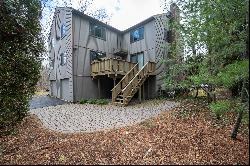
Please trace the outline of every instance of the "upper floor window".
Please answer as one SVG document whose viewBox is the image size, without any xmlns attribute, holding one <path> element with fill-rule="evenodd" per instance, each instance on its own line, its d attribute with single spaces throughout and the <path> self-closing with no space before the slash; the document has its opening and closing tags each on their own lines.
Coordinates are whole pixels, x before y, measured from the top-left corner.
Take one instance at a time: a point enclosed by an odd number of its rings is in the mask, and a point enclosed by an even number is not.
<svg viewBox="0 0 250 166">
<path fill-rule="evenodd" d="M 141 28 L 135 29 L 135 30 L 130 32 L 130 43 L 131 43 L 144 39 L 144 27 L 139 27 Z"/>
<path fill-rule="evenodd" d="M 61 59 L 61 65 L 65 65 L 67 62 L 67 55 L 65 53 L 61 53 L 60 55 Z"/>
<path fill-rule="evenodd" d="M 65 37 L 66 35 L 66 27 L 64 23 L 61 25 L 61 38 Z"/>
<path fill-rule="evenodd" d="M 90 57 L 91 61 L 100 59 L 101 58 L 102 58 L 106 57 L 106 53 L 104 53 L 96 51 L 91 50 L 90 53 Z"/>
<path fill-rule="evenodd" d="M 91 35 L 98 38 L 105 40 L 106 40 L 106 28 L 102 26 L 96 24 L 90 23 L 90 35 Z"/>
</svg>

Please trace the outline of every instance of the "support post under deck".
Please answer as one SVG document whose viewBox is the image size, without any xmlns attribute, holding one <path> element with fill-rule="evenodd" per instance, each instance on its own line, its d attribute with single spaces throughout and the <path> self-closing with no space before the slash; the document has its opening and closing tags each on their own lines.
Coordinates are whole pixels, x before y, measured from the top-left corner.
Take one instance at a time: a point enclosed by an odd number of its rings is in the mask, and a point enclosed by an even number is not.
<svg viewBox="0 0 250 166">
<path fill-rule="evenodd" d="M 98 97 L 100 98 L 101 97 L 100 94 L 100 79 L 98 79 Z"/>
<path fill-rule="evenodd" d="M 142 100 L 141 93 L 141 87 L 140 85 L 139 92 L 139 101 L 141 104 L 141 98 Z"/>
</svg>

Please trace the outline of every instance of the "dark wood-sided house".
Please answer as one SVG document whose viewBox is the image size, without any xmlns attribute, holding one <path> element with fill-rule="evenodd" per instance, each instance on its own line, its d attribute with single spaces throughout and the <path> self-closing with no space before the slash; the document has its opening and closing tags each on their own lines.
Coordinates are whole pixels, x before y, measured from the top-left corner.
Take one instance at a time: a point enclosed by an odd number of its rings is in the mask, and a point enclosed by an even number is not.
<svg viewBox="0 0 250 166">
<path fill-rule="evenodd" d="M 169 20 L 178 18 L 178 7 L 173 3 L 169 12 L 152 16 L 145 20 L 123 31 L 117 29 L 80 12 L 74 9 L 65 7 L 56 8 L 49 38 L 49 47 L 50 69 L 49 75 L 50 85 L 50 95 L 65 100 L 75 102 L 82 99 L 97 98 L 112 98 L 112 102 L 116 104 L 127 105 L 133 97 L 146 98 L 153 98 L 157 96 L 159 90 L 163 88 L 163 79 L 166 68 L 162 60 L 168 58 L 169 44 L 170 40 L 172 40 L 171 35 L 173 31 L 169 29 Z"/>
</svg>

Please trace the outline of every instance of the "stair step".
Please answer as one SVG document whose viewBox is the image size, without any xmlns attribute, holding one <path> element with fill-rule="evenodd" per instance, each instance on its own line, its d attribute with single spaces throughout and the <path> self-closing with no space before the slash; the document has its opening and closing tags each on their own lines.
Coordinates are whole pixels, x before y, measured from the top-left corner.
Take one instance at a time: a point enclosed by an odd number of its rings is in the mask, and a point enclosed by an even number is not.
<svg viewBox="0 0 250 166">
<path fill-rule="evenodd" d="M 121 106 L 125 105 L 124 104 L 120 102 L 114 102 L 113 104 Z"/>
</svg>

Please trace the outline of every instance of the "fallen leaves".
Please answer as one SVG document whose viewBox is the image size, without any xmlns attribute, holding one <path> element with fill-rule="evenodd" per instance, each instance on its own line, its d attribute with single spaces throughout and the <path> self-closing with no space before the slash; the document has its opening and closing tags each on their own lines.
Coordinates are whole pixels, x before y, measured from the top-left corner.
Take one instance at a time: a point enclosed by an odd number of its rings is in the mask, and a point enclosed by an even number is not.
<svg viewBox="0 0 250 166">
<path fill-rule="evenodd" d="M 214 127 L 215 122 L 204 104 L 197 103 L 183 102 L 181 106 L 172 110 L 138 124 L 128 127 L 91 133 L 85 133 L 65 134 L 51 131 L 42 127 L 41 122 L 34 116 L 28 116 L 18 128 L 18 135 L 13 135 L 0 137 L 2 156 L 0 160 L 0 164 L 95 164 L 249 164 L 249 139 L 248 134 L 239 133 L 237 140 L 231 140 L 230 135 L 232 124 L 230 119 L 228 125 Z M 248 131 L 248 127 L 243 129 Z"/>
</svg>

